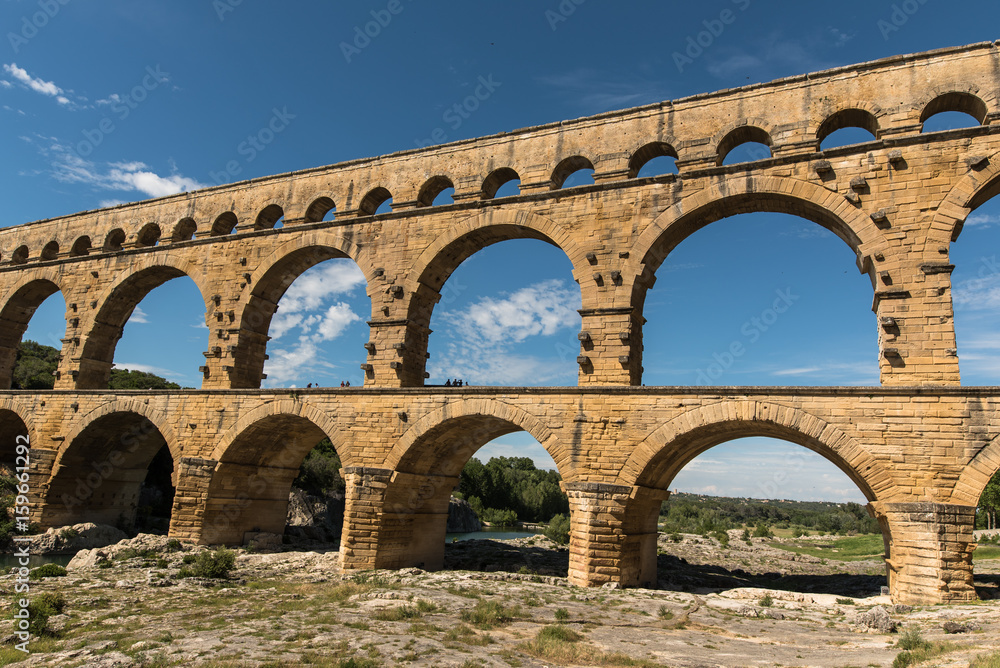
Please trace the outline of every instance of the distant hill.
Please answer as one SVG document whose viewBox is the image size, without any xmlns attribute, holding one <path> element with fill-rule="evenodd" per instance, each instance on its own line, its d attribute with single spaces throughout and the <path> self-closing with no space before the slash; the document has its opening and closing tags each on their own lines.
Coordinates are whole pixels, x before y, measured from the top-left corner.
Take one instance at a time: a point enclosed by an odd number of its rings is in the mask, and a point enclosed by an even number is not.
<svg viewBox="0 0 1000 668">
<path fill-rule="evenodd" d="M 53 347 L 26 340 L 19 345 L 13 374 L 12 389 L 50 389 L 54 387 L 55 373 L 59 362 L 60 351 Z M 108 389 L 181 389 L 181 386 L 151 373 L 122 369 L 112 369 Z"/>
</svg>

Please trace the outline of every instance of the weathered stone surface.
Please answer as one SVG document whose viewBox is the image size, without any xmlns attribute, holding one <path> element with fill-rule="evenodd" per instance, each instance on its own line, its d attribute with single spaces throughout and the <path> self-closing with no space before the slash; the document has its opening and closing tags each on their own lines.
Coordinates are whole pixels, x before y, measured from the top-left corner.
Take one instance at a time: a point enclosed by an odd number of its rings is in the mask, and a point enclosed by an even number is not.
<svg viewBox="0 0 1000 668">
<path fill-rule="evenodd" d="M 447 533 L 468 533 L 480 531 L 482 528 L 482 524 L 467 501 L 451 497 L 449 501 L 448 514 L 446 529 Z"/>
<path fill-rule="evenodd" d="M 28 549 L 31 554 L 72 554 L 81 550 L 91 549 L 114 544 L 127 538 L 127 534 L 115 527 L 87 522 L 69 526 L 49 528 L 44 534 L 29 536 L 30 543 Z"/>
<path fill-rule="evenodd" d="M 856 615 L 852 625 L 860 632 L 886 634 L 895 632 L 898 625 L 891 617 L 888 611 L 883 606 L 875 606 L 869 610 Z"/>
</svg>

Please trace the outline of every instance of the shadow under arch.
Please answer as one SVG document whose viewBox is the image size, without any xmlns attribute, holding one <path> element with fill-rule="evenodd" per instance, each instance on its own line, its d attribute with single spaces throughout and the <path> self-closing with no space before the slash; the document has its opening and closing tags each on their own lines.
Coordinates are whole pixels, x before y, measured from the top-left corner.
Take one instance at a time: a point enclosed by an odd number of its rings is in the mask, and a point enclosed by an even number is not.
<svg viewBox="0 0 1000 668">
<path fill-rule="evenodd" d="M 59 284 L 60 278 L 56 271 L 48 270 L 40 272 L 34 272 L 13 286 L 9 293 L 9 297 L 0 309 L 0 389 L 7 389 L 11 387 L 18 348 L 32 318 L 39 307 L 52 295 L 60 292 L 65 304 L 65 295 Z"/>
<path fill-rule="evenodd" d="M 165 263 L 163 257 L 155 256 L 146 259 L 139 259 L 97 298 L 98 312 L 90 324 L 91 328 L 82 347 L 80 365 L 75 389 L 106 389 L 117 343 L 122 336 L 124 328 L 135 308 L 150 292 L 173 279 L 186 276 L 193 281 L 202 298 L 202 305 L 207 315 L 210 308 L 204 284 L 204 277 L 198 266 L 192 262 L 182 261 L 175 265 Z"/>
<path fill-rule="evenodd" d="M 34 424 L 30 418 L 31 412 L 26 406 L 22 406 L 9 397 L 0 401 L 0 466 L 15 468 L 17 453 L 17 445 L 22 444 L 33 448 Z"/>
<path fill-rule="evenodd" d="M 684 466 L 700 454 L 724 442 L 742 437 L 763 436 L 776 438 L 800 445 L 826 458 L 848 475 L 873 506 L 895 494 L 895 482 L 889 470 L 870 455 L 851 437 L 838 428 L 811 414 L 796 408 L 760 401 L 728 401 L 704 406 L 679 415 L 650 433 L 635 449 L 622 468 L 616 484 L 640 492 L 631 494 L 623 510 L 623 558 L 634 563 L 623 563 L 621 572 L 631 580 L 622 585 L 655 584 L 657 520 L 661 503 L 671 482 Z M 879 516 L 887 556 L 891 553 L 892 542 L 887 522 Z"/>
<path fill-rule="evenodd" d="M 442 568 L 449 500 L 453 490 L 457 487 L 462 469 L 480 447 L 498 437 L 521 430 L 530 433 L 553 458 L 560 473 L 571 471 L 570 452 L 561 446 L 553 432 L 534 416 L 517 407 L 495 400 L 462 400 L 449 404 L 425 416 L 404 433 L 386 459 L 385 470 L 390 471 L 378 524 L 378 537 L 373 568 L 398 568 L 414 566 L 432 570 Z M 342 553 L 353 548 L 352 536 L 347 530 L 352 519 L 346 518 Z M 348 484 L 348 507 L 353 485 Z"/>
<path fill-rule="evenodd" d="M 135 520 L 140 489 L 151 462 L 163 446 L 167 446 L 174 463 L 173 481 L 176 486 L 177 463 L 181 455 L 180 444 L 166 416 L 137 398 L 133 399 L 120 397 L 87 413 L 75 421 L 68 430 L 64 446 L 56 456 L 48 482 L 40 523 L 44 527 L 60 526 L 85 521 L 113 525 L 124 523 L 128 526 Z"/>
<path fill-rule="evenodd" d="M 409 297 L 407 316 L 412 323 L 406 344 L 408 351 L 413 350 L 411 364 L 418 368 L 417 378 L 423 378 L 429 341 L 431 317 L 435 306 L 441 298 L 441 291 L 448 279 L 460 264 L 479 251 L 500 242 L 515 239 L 534 239 L 546 242 L 562 250 L 573 266 L 573 278 L 581 289 L 581 296 L 585 309 L 591 291 L 596 290 L 593 283 L 579 280 L 585 273 L 586 260 L 583 252 L 565 229 L 546 217 L 528 212 L 513 212 L 487 209 L 454 224 L 425 249 L 413 264 L 404 282 L 404 291 Z"/>
<path fill-rule="evenodd" d="M 233 351 L 233 369 L 230 373 L 230 387 L 237 389 L 259 388 L 262 380 L 269 329 L 279 301 L 295 280 L 312 267 L 331 259 L 348 259 L 354 261 L 365 275 L 367 291 L 373 283 L 373 271 L 361 256 L 360 248 L 337 232 L 333 234 L 320 230 L 302 236 L 281 246 L 269 255 L 250 278 L 251 291 L 241 310 L 237 324 L 240 328 L 239 340 Z"/>
<path fill-rule="evenodd" d="M 201 544 L 241 545 L 247 532 L 284 533 L 290 489 L 307 454 L 324 438 L 329 438 L 340 456 L 350 462 L 350 449 L 346 447 L 334 422 L 320 409 L 292 400 L 284 400 L 263 406 L 243 416 L 220 440 L 211 458 L 216 462 L 203 507 L 195 513 L 200 516 L 196 539 Z"/>
</svg>

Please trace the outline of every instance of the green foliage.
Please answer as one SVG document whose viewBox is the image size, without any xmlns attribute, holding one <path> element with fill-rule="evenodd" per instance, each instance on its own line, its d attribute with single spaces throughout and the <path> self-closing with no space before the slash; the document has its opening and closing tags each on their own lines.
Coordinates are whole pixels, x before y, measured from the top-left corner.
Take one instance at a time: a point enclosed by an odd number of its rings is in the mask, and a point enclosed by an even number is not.
<svg viewBox="0 0 1000 668">
<path fill-rule="evenodd" d="M 896 644 L 897 647 L 903 650 L 915 650 L 926 649 L 930 647 L 930 643 L 925 640 L 917 627 L 909 627 L 900 634 Z"/>
<path fill-rule="evenodd" d="M 0 466 L 0 547 L 6 546 L 15 532 L 16 523 L 10 512 L 15 503 L 17 482 L 13 475 L 13 470 Z"/>
<path fill-rule="evenodd" d="M 118 390 L 145 390 L 180 389 L 181 385 L 166 380 L 161 377 L 151 373 L 125 369 L 111 369 L 109 383 L 109 389 Z"/>
<path fill-rule="evenodd" d="M 569 615 L 568 611 L 564 608 L 558 608 L 554 614 L 556 621 L 563 622 L 569 619 Z"/>
<path fill-rule="evenodd" d="M 997 528 L 997 520 L 996 516 L 1000 508 L 1000 470 L 991 477 L 980 497 L 977 510 L 976 523 L 977 528 L 989 529 L 993 529 Z"/>
<path fill-rule="evenodd" d="M 722 531 L 715 531 L 712 535 L 720 544 L 723 547 L 728 547 L 730 541 L 729 537 L 728 532 Z"/>
<path fill-rule="evenodd" d="M 71 540 L 79 536 L 79 532 L 71 527 L 66 527 L 60 530 L 60 537 L 65 540 Z"/>
<path fill-rule="evenodd" d="M 773 533 L 767 523 L 763 522 L 757 524 L 753 532 L 753 537 L 762 538 L 769 538 L 773 537 Z"/>
<path fill-rule="evenodd" d="M 52 389 L 54 385 L 55 373 L 58 364 L 60 353 L 57 349 L 28 340 L 23 342 L 19 345 L 16 356 L 11 389 Z"/>
<path fill-rule="evenodd" d="M 346 484 L 339 474 L 341 466 L 341 461 L 329 439 L 324 438 L 315 448 L 309 452 L 301 464 L 299 473 L 292 485 L 316 496 L 325 496 L 335 492 L 341 492 L 345 490 Z"/>
<path fill-rule="evenodd" d="M 47 592 L 38 596 L 28 597 L 29 631 L 35 637 L 49 634 L 47 626 L 49 618 L 62 613 L 66 604 L 64 596 L 60 593 Z M 11 617 L 22 609 L 20 603 L 22 599 L 26 598 L 26 594 L 18 594 L 13 595 L 9 613 Z"/>
<path fill-rule="evenodd" d="M 50 389 L 54 387 L 55 374 L 61 353 L 58 349 L 25 339 L 18 347 L 13 374 L 12 389 Z M 146 372 L 121 369 L 111 369 L 109 389 L 180 389 L 180 385 L 170 382 L 159 376 Z"/>
<path fill-rule="evenodd" d="M 67 572 L 65 568 L 53 563 L 48 563 L 29 571 L 29 580 L 39 580 L 48 577 L 59 577 L 66 576 Z"/>
<path fill-rule="evenodd" d="M 994 652 L 994 653 L 977 657 L 970 665 L 970 668 L 1000 668 L 1000 652 Z"/>
<path fill-rule="evenodd" d="M 235 552 L 223 547 L 213 551 L 206 551 L 199 553 L 195 559 L 191 568 L 184 567 L 179 570 L 179 577 L 194 577 L 223 579 L 227 577 L 235 564 Z M 187 561 L 187 557 L 192 555 L 185 555 L 185 564 Z"/>
<path fill-rule="evenodd" d="M 865 507 L 856 503 L 808 502 L 777 500 L 764 501 L 742 498 L 713 497 L 675 492 L 661 507 L 661 523 L 665 533 L 679 532 L 706 535 L 743 526 L 758 526 L 764 523 L 770 526 L 795 526 L 798 530 L 807 529 L 845 535 L 849 533 L 880 533 L 878 522 L 869 516 Z"/>
<path fill-rule="evenodd" d="M 547 528 L 544 532 L 545 536 L 557 543 L 562 544 L 568 544 L 569 540 L 570 526 L 570 520 L 567 515 L 560 513 L 552 517 Z"/>
<path fill-rule="evenodd" d="M 556 471 L 545 471 L 537 469 L 530 458 L 494 457 L 484 464 L 476 458 L 471 458 L 461 473 L 459 491 L 462 497 L 468 500 L 474 511 L 483 520 L 493 522 L 487 517 L 491 509 L 499 511 L 511 511 L 516 520 L 535 522 L 549 522 L 556 514 L 569 514 L 568 499 L 559 487 L 560 477 Z"/>
<path fill-rule="evenodd" d="M 773 606 L 773 599 L 770 594 L 766 594 L 760 598 L 758 602 L 761 607 L 769 608 Z"/>
<path fill-rule="evenodd" d="M 481 629 L 488 630 L 512 621 L 519 613 L 518 608 L 507 608 L 500 601 L 480 599 L 472 610 L 464 610 L 460 616 L 463 621 L 468 622 Z"/>
</svg>

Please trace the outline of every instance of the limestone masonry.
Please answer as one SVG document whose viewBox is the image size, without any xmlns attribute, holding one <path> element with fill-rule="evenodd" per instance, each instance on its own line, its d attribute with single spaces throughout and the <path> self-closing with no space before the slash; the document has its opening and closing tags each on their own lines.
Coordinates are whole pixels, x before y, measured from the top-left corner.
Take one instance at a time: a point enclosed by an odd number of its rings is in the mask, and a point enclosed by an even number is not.
<svg viewBox="0 0 1000 668">
<path fill-rule="evenodd" d="M 1000 45 L 999 41 L 900 57 L 472 140 L 287 174 L 0 229 L 0 386 L 9 387 L 17 346 L 37 305 L 59 290 L 67 303 L 66 328 L 55 391 L 0 391 L 0 456 L 13 462 L 15 435 L 31 436 L 35 520 L 46 526 L 131 517 L 150 460 L 165 442 L 175 461 L 171 536 L 207 543 L 241 543 L 248 532 L 282 532 L 290 483 L 307 451 L 328 435 L 342 458 L 348 489 L 341 550 L 344 568 L 438 567 L 441 563 L 449 494 L 471 453 L 491 439 L 522 428 L 538 439 L 558 464 L 572 508 L 570 580 L 578 584 L 656 585 L 656 514 L 674 475 L 697 454 L 730 438 L 767 434 L 801 444 L 832 460 L 860 486 L 883 529 L 891 593 L 901 603 L 972 600 L 973 517 L 979 494 L 1000 464 L 1000 388 L 960 387 L 948 250 L 970 212 L 1000 191 Z M 855 251 L 858 269 L 872 279 L 872 336 L 878 339 L 881 388 L 641 388 L 643 304 L 658 267 L 685 237 L 715 220 L 753 210 L 800 215 L 834 232 Z M 446 279 L 463 260 L 488 245 L 512 238 L 541 238 L 566 252 L 583 297 L 578 388 L 423 388 L 429 324 Z M 283 291 L 310 266 L 337 257 L 354 259 L 365 274 L 372 308 L 364 388 L 260 390 L 269 325 Z M 201 390 L 112 392 L 106 389 L 116 343 L 132 310 L 150 290 L 181 274 L 193 278 L 204 298 L 209 335 Z M 979 126 L 922 135 L 922 121 L 941 111 L 966 111 Z M 823 138 L 848 125 L 865 128 L 876 137 L 867 143 L 819 151 Z M 726 153 L 747 140 L 770 145 L 771 157 L 723 167 Z M 637 179 L 641 166 L 656 156 L 676 157 L 679 174 Z M 563 189 L 564 178 L 581 167 L 594 168 L 595 184 Z M 495 198 L 500 185 L 520 178 L 520 195 Z M 431 206 L 435 196 L 454 186 L 454 205 Z M 392 213 L 373 214 L 391 196 Z"/>
</svg>

